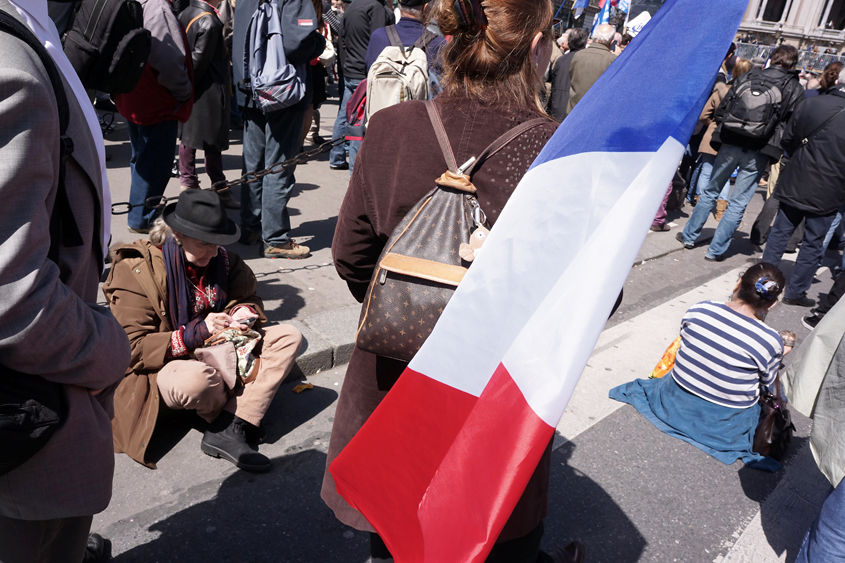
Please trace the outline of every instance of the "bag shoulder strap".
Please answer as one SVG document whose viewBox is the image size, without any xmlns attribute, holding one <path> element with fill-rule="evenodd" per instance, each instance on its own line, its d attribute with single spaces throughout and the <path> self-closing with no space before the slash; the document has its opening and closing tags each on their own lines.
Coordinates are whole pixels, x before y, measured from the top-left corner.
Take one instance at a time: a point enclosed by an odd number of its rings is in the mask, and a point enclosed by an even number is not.
<svg viewBox="0 0 845 563">
<path fill-rule="evenodd" d="M 826 120 L 808 135 L 802 139 L 799 148 L 808 144 L 811 138 L 818 133 L 843 113 L 845 113 L 845 107 L 843 107 L 835 114 L 831 117 Z"/>
<path fill-rule="evenodd" d="M 208 16 L 211 14 L 208 12 L 204 12 L 200 14 L 191 19 L 186 28 L 185 33 L 187 34 L 188 32 L 196 21 L 206 16 Z"/>
<path fill-rule="evenodd" d="M 458 166 L 441 118 L 440 114 L 432 100 L 427 100 L 425 104 L 427 110 L 436 136 L 439 143 L 448 167 L 449 171 L 456 173 Z"/>
<path fill-rule="evenodd" d="M 427 28 L 422 35 L 416 41 L 413 46 L 421 49 L 425 51 L 429 45 L 429 44 L 438 36 L 429 30 Z"/>
<path fill-rule="evenodd" d="M 384 27 L 389 41 L 392 46 L 399 47 L 401 50 L 405 48 L 399 36 L 395 25 L 390 26 Z"/>
<path fill-rule="evenodd" d="M 545 118 L 536 118 L 516 126 L 506 132 L 494 141 L 478 156 L 473 164 L 465 173 L 467 175 L 471 177 L 483 164 L 489 158 L 497 153 L 514 140 L 521 135 L 530 130 L 551 122 Z"/>
<path fill-rule="evenodd" d="M 8 33 L 26 43 L 39 57 L 49 78 L 56 97 L 59 119 L 60 148 L 59 175 L 56 199 L 50 221 L 50 230 L 51 242 L 47 257 L 58 265 L 60 241 L 69 247 L 82 245 L 83 241 L 70 205 L 65 186 L 65 160 L 73 153 L 73 141 L 67 134 L 70 118 L 69 104 L 59 72 L 52 58 L 41 43 L 29 28 L 4 11 L 0 10 L 0 31 Z"/>
</svg>

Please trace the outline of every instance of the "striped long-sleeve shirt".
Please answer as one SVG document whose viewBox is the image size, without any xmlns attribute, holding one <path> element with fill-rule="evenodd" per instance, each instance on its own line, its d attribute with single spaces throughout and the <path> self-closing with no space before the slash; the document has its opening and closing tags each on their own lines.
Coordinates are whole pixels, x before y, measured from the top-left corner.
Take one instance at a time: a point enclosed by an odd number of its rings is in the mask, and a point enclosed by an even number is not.
<svg viewBox="0 0 845 563">
<path fill-rule="evenodd" d="M 673 372 L 674 379 L 680 386 L 704 399 L 723 406 L 734 408 L 748 408 L 758 400 L 760 384 L 769 386 L 774 382 L 784 351 L 782 340 L 779 333 L 759 321 L 741 314 L 721 303 L 707 301 L 698 304 L 688 310 L 682 321 L 681 332 L 682 344 L 677 354 Z"/>
</svg>

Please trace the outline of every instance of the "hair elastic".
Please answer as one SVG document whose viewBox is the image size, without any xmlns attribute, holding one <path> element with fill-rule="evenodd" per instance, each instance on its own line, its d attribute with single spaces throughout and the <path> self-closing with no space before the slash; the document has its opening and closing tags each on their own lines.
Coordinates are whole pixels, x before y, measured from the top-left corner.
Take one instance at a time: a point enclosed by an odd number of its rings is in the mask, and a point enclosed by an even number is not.
<svg viewBox="0 0 845 563">
<path fill-rule="evenodd" d="M 779 284 L 773 279 L 769 277 L 761 277 L 755 284 L 756 291 L 762 298 L 771 299 L 774 295 L 774 294 L 780 290 Z"/>
<path fill-rule="evenodd" d="M 481 0 L 454 0 L 453 9 L 458 18 L 465 27 L 482 32 L 487 26 L 487 20 L 481 5 Z"/>
</svg>

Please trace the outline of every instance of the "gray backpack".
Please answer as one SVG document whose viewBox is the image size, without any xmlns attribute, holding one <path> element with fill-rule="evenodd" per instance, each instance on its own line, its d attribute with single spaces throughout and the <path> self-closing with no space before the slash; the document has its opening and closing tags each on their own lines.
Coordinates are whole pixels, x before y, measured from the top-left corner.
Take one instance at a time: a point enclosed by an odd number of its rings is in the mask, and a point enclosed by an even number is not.
<svg viewBox="0 0 845 563">
<path fill-rule="evenodd" d="M 284 52 L 281 21 L 276 4 L 269 0 L 263 0 L 251 18 L 247 29 L 244 48 L 244 79 L 237 85 L 254 103 L 263 113 L 268 114 L 294 105 L 302 100 L 305 94 L 306 68 L 304 64 L 295 66 L 288 62 Z"/>
<path fill-rule="evenodd" d="M 782 115 L 783 99 L 783 90 L 793 75 L 788 74 L 784 77 L 775 77 L 757 68 L 748 72 L 746 80 L 732 86 L 722 102 L 723 114 L 721 129 L 754 140 L 768 140 L 773 134 Z"/>
</svg>

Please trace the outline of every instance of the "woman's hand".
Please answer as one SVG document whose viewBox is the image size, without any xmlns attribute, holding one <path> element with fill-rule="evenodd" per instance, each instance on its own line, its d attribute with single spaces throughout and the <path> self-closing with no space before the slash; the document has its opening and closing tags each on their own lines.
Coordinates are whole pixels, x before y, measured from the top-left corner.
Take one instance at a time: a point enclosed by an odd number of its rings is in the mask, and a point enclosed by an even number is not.
<svg viewBox="0 0 845 563">
<path fill-rule="evenodd" d="M 248 326 L 239 322 L 231 316 L 225 313 L 209 313 L 206 317 L 204 322 L 210 334 L 215 334 L 229 328 L 236 328 L 240 330 L 245 330 L 249 328 Z"/>
<path fill-rule="evenodd" d="M 257 316 L 249 307 L 245 306 L 238 306 L 232 313 L 232 317 L 235 321 L 239 321 L 246 320 L 257 317 Z"/>
<path fill-rule="evenodd" d="M 792 351 L 793 347 L 793 346 L 784 345 L 784 356 Z"/>
</svg>

